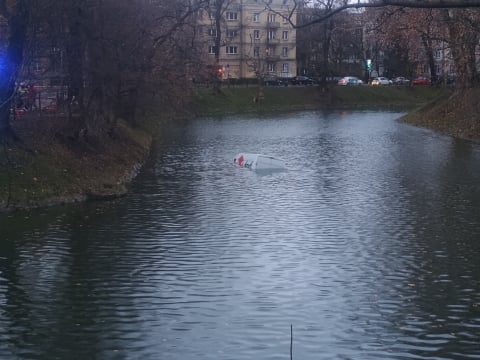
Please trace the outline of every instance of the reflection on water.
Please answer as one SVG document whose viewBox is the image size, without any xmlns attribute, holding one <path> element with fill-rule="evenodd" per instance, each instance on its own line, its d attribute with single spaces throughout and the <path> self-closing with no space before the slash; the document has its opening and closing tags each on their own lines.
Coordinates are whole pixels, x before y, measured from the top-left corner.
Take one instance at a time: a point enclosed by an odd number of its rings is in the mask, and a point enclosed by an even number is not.
<svg viewBox="0 0 480 360">
<path fill-rule="evenodd" d="M 151 160 L 132 187 L 127 197 L 114 201 L 0 216 L 0 358 L 5 359 L 183 359 L 288 359 L 291 323 L 294 335 L 293 359 L 480 359 L 480 147 L 473 143 L 456 140 L 395 122 L 398 113 L 321 113 L 308 112 L 269 118 L 247 118 L 203 119 L 173 128 L 160 139 Z M 278 156 L 286 161 L 288 172 L 260 174 L 232 166 L 231 157 L 242 151 Z"/>
</svg>

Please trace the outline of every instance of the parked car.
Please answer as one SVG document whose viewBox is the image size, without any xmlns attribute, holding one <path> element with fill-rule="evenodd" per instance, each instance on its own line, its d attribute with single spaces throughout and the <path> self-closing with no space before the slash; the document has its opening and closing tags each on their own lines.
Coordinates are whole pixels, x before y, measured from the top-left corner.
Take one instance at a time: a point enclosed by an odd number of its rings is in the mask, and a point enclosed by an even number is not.
<svg viewBox="0 0 480 360">
<path fill-rule="evenodd" d="M 418 77 L 412 81 L 412 84 L 415 85 L 431 85 L 431 80 L 425 77 Z"/>
<path fill-rule="evenodd" d="M 410 80 L 404 77 L 397 77 L 393 79 L 393 84 L 398 85 L 409 85 L 410 81 Z"/>
<path fill-rule="evenodd" d="M 391 83 L 391 82 L 388 78 L 384 77 L 376 77 L 372 80 L 371 85 L 375 86 L 384 85 L 390 85 Z"/>
<path fill-rule="evenodd" d="M 278 79 L 280 80 L 282 85 L 285 86 L 287 86 L 292 83 L 293 78 L 291 77 L 279 77 Z"/>
<path fill-rule="evenodd" d="M 282 80 L 277 77 L 273 76 L 269 76 L 271 77 L 265 77 L 263 80 L 265 86 L 276 86 L 283 85 L 283 84 Z"/>
<path fill-rule="evenodd" d="M 351 76 L 347 76 L 340 79 L 337 84 L 340 85 L 345 86 L 360 85 L 364 84 L 362 83 L 364 82 L 356 77 Z"/>
<path fill-rule="evenodd" d="M 296 77 L 292 78 L 292 84 L 297 85 L 311 85 L 315 84 L 315 80 L 309 77 L 305 76 L 294 76 Z"/>
</svg>

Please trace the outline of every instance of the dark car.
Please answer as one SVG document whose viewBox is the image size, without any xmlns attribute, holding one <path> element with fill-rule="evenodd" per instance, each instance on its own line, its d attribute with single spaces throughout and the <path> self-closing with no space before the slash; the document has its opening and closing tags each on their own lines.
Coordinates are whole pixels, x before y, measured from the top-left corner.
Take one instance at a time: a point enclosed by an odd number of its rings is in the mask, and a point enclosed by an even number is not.
<svg viewBox="0 0 480 360">
<path fill-rule="evenodd" d="M 279 78 L 274 76 L 269 76 L 271 77 L 267 77 L 263 78 L 264 85 L 267 86 L 278 86 L 283 85 L 283 83 L 282 79 Z"/>
<path fill-rule="evenodd" d="M 285 86 L 287 86 L 292 83 L 293 78 L 291 77 L 279 77 L 278 79 L 280 80 L 282 85 Z"/>
<path fill-rule="evenodd" d="M 295 85 L 311 85 L 315 84 L 315 80 L 309 77 L 305 76 L 296 76 L 290 81 Z"/>
</svg>

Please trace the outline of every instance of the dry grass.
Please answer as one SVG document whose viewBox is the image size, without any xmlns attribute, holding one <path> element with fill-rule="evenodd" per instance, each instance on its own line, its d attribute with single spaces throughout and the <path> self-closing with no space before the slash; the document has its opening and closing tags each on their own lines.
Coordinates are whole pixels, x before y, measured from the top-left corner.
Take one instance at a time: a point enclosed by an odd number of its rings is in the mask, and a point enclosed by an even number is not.
<svg viewBox="0 0 480 360">
<path fill-rule="evenodd" d="M 11 123 L 19 140 L 0 149 L 0 210 L 40 206 L 84 200 L 91 198 L 118 196 L 126 192 L 126 185 L 144 159 L 150 147 L 151 137 L 139 129 L 131 129 L 123 123 L 119 123 L 112 134 L 101 137 L 87 136 L 82 141 L 70 141 L 58 136 L 58 132 L 65 123 L 65 119 L 60 116 L 39 115 L 34 113 L 17 118 Z"/>
<path fill-rule="evenodd" d="M 478 99 L 480 98 L 480 89 L 476 88 L 460 92 L 446 95 L 425 106 L 414 113 L 407 115 L 403 120 L 413 125 L 430 128 L 440 132 L 460 138 L 475 140 L 480 140 L 480 103 Z"/>
</svg>

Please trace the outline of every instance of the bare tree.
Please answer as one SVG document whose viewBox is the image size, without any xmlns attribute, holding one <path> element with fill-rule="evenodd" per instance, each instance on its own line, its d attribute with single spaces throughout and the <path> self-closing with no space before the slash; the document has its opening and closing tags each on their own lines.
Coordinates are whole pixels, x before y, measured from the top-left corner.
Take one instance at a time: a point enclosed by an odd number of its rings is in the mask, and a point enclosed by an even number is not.
<svg viewBox="0 0 480 360">
<path fill-rule="evenodd" d="M 386 49 L 394 53 L 396 58 L 404 59 L 405 62 L 418 62 L 418 59 L 423 57 L 427 59 L 431 79 L 435 80 L 439 77 L 435 64 L 435 52 L 438 43 L 446 43 L 450 40 L 445 35 L 444 27 L 444 22 L 441 17 L 441 10 L 437 9 L 426 9 L 396 8 L 388 7 L 380 11 L 368 11 L 368 16 L 376 20 L 376 25 L 372 32 L 376 34 L 372 35 L 383 40 Z M 412 59 L 405 58 L 409 53 Z M 412 75 L 413 71 L 406 71 Z M 410 66 L 406 64 L 407 69 Z"/>
<path fill-rule="evenodd" d="M 478 28 L 478 24 L 480 20 L 480 11 L 469 11 L 459 9 L 455 10 L 444 10 L 443 13 L 447 24 L 450 37 L 450 46 L 453 59 L 455 63 L 457 78 L 456 85 L 459 90 L 467 89 L 476 85 L 477 70 L 476 63 L 476 49 L 478 45 L 480 37 L 480 33 Z"/>
<path fill-rule="evenodd" d="M 339 0 L 336 5 L 329 10 L 308 22 L 296 25 L 293 22 L 292 25 L 298 28 L 309 26 L 315 23 L 319 23 L 339 13 L 349 9 L 354 9 L 377 8 L 389 6 L 416 8 L 461 9 L 459 8 L 469 8 L 480 7 L 480 0 L 383 0 L 361 1 L 353 2 L 345 0 Z M 305 2 L 310 3 L 310 1 L 300 0 L 294 0 L 294 6 L 290 12 L 291 16 L 296 11 L 298 7 L 303 6 Z M 313 4 L 318 2 L 324 0 L 314 0 Z"/>
<path fill-rule="evenodd" d="M 6 20 L 8 27 L 6 33 L 4 50 L 5 58 L 2 68 L 4 75 L 0 80 L 0 136 L 11 131 L 9 120 L 10 107 L 15 91 L 15 84 L 20 74 L 25 54 L 41 53 L 45 56 L 53 48 L 62 50 L 65 76 L 69 91 L 67 103 L 71 105 L 68 117 L 61 132 L 70 138 L 78 140 L 80 135 L 99 136 L 114 129 L 117 119 L 121 117 L 133 123 L 140 99 L 144 98 L 144 91 L 151 83 L 152 74 L 162 67 L 155 63 L 169 58 L 169 64 L 181 63 L 185 57 L 189 33 L 185 29 L 191 27 L 191 16 L 200 8 L 205 6 L 208 0 L 181 0 L 173 2 L 166 0 L 147 1 L 107 0 L 101 2 L 92 0 L 20 0 L 13 2 L 0 0 L 0 14 Z M 185 69 L 177 69 L 177 74 L 185 73 Z M 172 78 L 168 72 L 162 76 Z M 162 58 L 159 54 L 169 54 Z"/>
<path fill-rule="evenodd" d="M 474 20 L 476 12 L 461 10 L 463 9 L 480 7 L 480 0 L 382 0 L 362 1 L 352 2 L 341 0 L 336 3 L 334 7 L 317 16 L 311 20 L 297 25 L 290 21 L 292 25 L 298 28 L 307 27 L 315 24 L 324 22 L 337 14 L 350 9 L 361 9 L 391 7 L 398 7 L 422 9 L 444 9 L 444 18 L 447 22 L 451 43 L 456 45 L 452 48 L 452 52 L 457 68 L 457 79 L 456 84 L 459 89 L 469 88 L 474 85 L 476 71 L 475 64 L 475 48 L 478 43 L 479 33 L 476 24 L 479 22 Z M 430 36 L 424 33 L 423 42 L 430 62 L 432 62 Z M 303 6 L 306 1 L 294 0 L 295 5 L 290 12 L 290 18 L 299 6 Z M 434 75 L 435 70 L 431 63 L 431 67 Z M 314 0 L 314 4 L 321 0 Z"/>
<path fill-rule="evenodd" d="M 320 85 L 325 88 L 327 77 L 330 72 L 330 54 L 333 36 L 333 31 L 336 23 L 334 19 L 328 19 L 320 24 L 315 24 L 309 27 L 297 31 L 297 57 L 302 64 L 303 69 L 310 68 L 310 72 L 313 72 L 320 77 Z M 299 12 L 299 23 L 309 22 L 320 13 L 327 11 L 333 6 L 335 0 L 327 0 L 318 3 L 315 7 L 311 8 L 305 7 Z"/>
<path fill-rule="evenodd" d="M 26 1 L 19 0 L 15 2 L 9 2 L 5 0 L 0 1 L 0 15 L 4 18 L 7 23 L 7 33 L 3 39 L 4 57 L 0 61 L 0 139 L 4 140 L 12 139 L 14 135 L 9 121 L 11 104 L 15 94 L 16 81 L 23 62 L 23 55 L 29 24 L 29 13 Z"/>
</svg>

